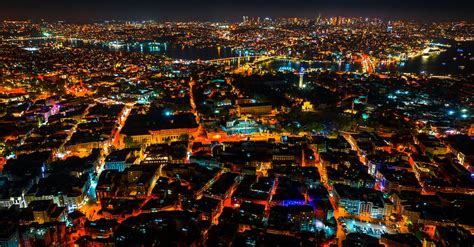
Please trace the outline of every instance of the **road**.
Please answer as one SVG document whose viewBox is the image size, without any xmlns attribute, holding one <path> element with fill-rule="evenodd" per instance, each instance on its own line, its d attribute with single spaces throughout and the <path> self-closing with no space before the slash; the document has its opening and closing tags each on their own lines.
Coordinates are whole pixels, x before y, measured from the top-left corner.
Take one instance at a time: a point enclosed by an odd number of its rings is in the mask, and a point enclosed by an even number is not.
<svg viewBox="0 0 474 247">
<path fill-rule="evenodd" d="M 100 210 L 100 206 L 96 200 L 96 188 L 101 172 L 104 170 L 105 160 L 111 149 L 113 145 L 115 147 L 120 147 L 119 140 L 119 134 L 122 128 L 134 105 L 133 103 L 127 103 L 118 117 L 117 115 L 117 126 L 111 133 L 111 140 L 108 145 L 103 145 L 100 155 L 98 159 L 98 164 L 96 170 L 96 176 L 92 178 L 91 182 L 89 189 L 86 194 L 85 203 L 78 210 L 85 214 L 87 219 L 92 220 L 96 220 L 98 211 Z M 156 183 L 156 180 L 153 181 Z"/>
</svg>

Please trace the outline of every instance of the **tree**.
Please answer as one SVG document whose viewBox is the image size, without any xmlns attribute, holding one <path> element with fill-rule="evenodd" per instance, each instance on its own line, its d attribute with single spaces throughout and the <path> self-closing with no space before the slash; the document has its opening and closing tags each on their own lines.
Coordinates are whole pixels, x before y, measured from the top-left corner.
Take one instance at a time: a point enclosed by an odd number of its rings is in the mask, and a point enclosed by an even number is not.
<svg viewBox="0 0 474 247">
<path fill-rule="evenodd" d="M 327 225 L 334 227 L 338 226 L 337 225 L 336 219 L 334 217 L 330 217 L 332 218 L 328 219 L 326 223 L 327 223 Z"/>
<path fill-rule="evenodd" d="M 178 140 L 181 141 L 189 141 L 189 135 L 187 134 L 183 134 L 179 136 Z"/>
<path fill-rule="evenodd" d="M 131 147 L 135 145 L 135 143 L 131 137 L 127 136 L 125 136 L 124 139 L 124 143 L 126 147 Z"/>
</svg>

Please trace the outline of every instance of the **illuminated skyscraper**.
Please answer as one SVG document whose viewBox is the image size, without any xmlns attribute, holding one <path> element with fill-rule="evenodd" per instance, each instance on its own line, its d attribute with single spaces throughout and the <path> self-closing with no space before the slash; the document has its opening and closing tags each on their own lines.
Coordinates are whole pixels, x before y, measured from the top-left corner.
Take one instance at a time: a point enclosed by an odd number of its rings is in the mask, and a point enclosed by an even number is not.
<svg viewBox="0 0 474 247">
<path fill-rule="evenodd" d="M 317 25 L 321 24 L 322 18 L 321 19 L 321 14 L 319 13 L 316 19 L 316 23 Z"/>
<path fill-rule="evenodd" d="M 242 24 L 244 24 L 244 25 L 248 24 L 249 20 L 249 17 L 247 16 L 243 16 L 243 20 Z"/>
</svg>

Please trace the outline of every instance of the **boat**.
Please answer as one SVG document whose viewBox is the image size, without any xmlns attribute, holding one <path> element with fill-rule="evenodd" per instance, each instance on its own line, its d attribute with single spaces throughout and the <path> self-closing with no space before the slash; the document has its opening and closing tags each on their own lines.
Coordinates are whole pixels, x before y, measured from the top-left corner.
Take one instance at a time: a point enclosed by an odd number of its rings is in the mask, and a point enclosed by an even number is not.
<svg viewBox="0 0 474 247">
<path fill-rule="evenodd" d="M 114 48 L 120 48 L 126 45 L 125 44 L 124 42 L 116 41 L 112 41 L 114 42 L 109 42 L 108 45 Z"/>
<path fill-rule="evenodd" d="M 430 55 L 430 48 L 428 47 L 429 48 L 424 49 L 422 53 L 422 56 L 425 57 L 429 57 Z"/>
</svg>

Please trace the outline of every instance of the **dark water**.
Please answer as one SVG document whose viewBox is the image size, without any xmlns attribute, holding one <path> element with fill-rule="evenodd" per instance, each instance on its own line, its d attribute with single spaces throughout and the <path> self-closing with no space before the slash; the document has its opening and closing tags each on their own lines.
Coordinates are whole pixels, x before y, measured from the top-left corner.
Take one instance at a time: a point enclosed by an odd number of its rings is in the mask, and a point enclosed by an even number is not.
<svg viewBox="0 0 474 247">
<path fill-rule="evenodd" d="M 381 64 L 375 69 L 379 72 L 396 72 L 396 71 L 404 73 L 422 73 L 438 75 L 457 75 L 474 73 L 474 42 L 453 42 L 443 41 L 444 44 L 450 44 L 451 47 L 442 52 L 436 53 L 431 53 L 429 57 L 423 56 L 418 56 L 402 62 L 387 64 Z M 262 68 L 277 70 L 285 70 L 288 68 L 298 71 L 302 67 L 306 69 L 310 68 L 319 69 L 328 69 L 334 71 L 359 72 L 363 70 L 361 64 L 343 62 L 339 63 L 333 62 L 315 62 L 311 63 L 303 62 L 297 62 L 286 60 L 276 60 L 260 64 Z"/>
<path fill-rule="evenodd" d="M 153 44 L 149 44 L 148 43 L 135 45 L 136 44 L 129 44 L 119 48 L 116 48 L 108 46 L 104 46 L 103 48 L 111 50 L 120 50 L 120 49 L 131 52 L 138 52 L 152 54 L 164 55 L 171 58 L 175 59 L 196 60 L 200 59 L 205 60 L 220 58 L 224 58 L 238 56 L 232 49 L 225 47 L 210 47 L 178 46 L 170 45 L 167 43 Z"/>
<path fill-rule="evenodd" d="M 444 42 L 450 44 L 451 48 L 446 48 L 446 51 L 438 53 L 431 53 L 430 57 L 420 56 L 409 59 L 403 63 L 386 65 L 381 65 L 378 67 L 378 71 L 396 71 L 412 73 L 423 73 L 440 75 L 455 74 L 470 74 L 474 72 L 474 42 L 456 42 L 452 41 L 450 42 Z"/>
<path fill-rule="evenodd" d="M 282 72 L 287 71 L 299 71 L 302 67 L 306 70 L 311 69 L 322 69 L 336 71 L 343 71 L 348 72 L 355 71 L 359 71 L 362 69 L 360 64 L 354 64 L 343 62 L 338 63 L 334 62 L 300 62 L 289 60 L 273 60 L 261 63 L 256 66 L 265 69 L 277 70 Z"/>
<path fill-rule="evenodd" d="M 171 44 L 171 42 L 140 42 L 130 43 L 114 42 L 108 43 L 87 41 L 76 39 L 49 39 L 47 40 L 34 40 L 21 44 L 24 46 L 34 46 L 43 45 L 47 43 L 61 43 L 65 46 L 80 48 L 96 48 L 108 51 L 137 52 L 149 54 L 163 55 L 174 59 L 197 60 L 199 59 L 204 60 L 239 56 L 238 52 L 226 47 L 206 47 L 184 46 L 179 46 Z"/>
</svg>

